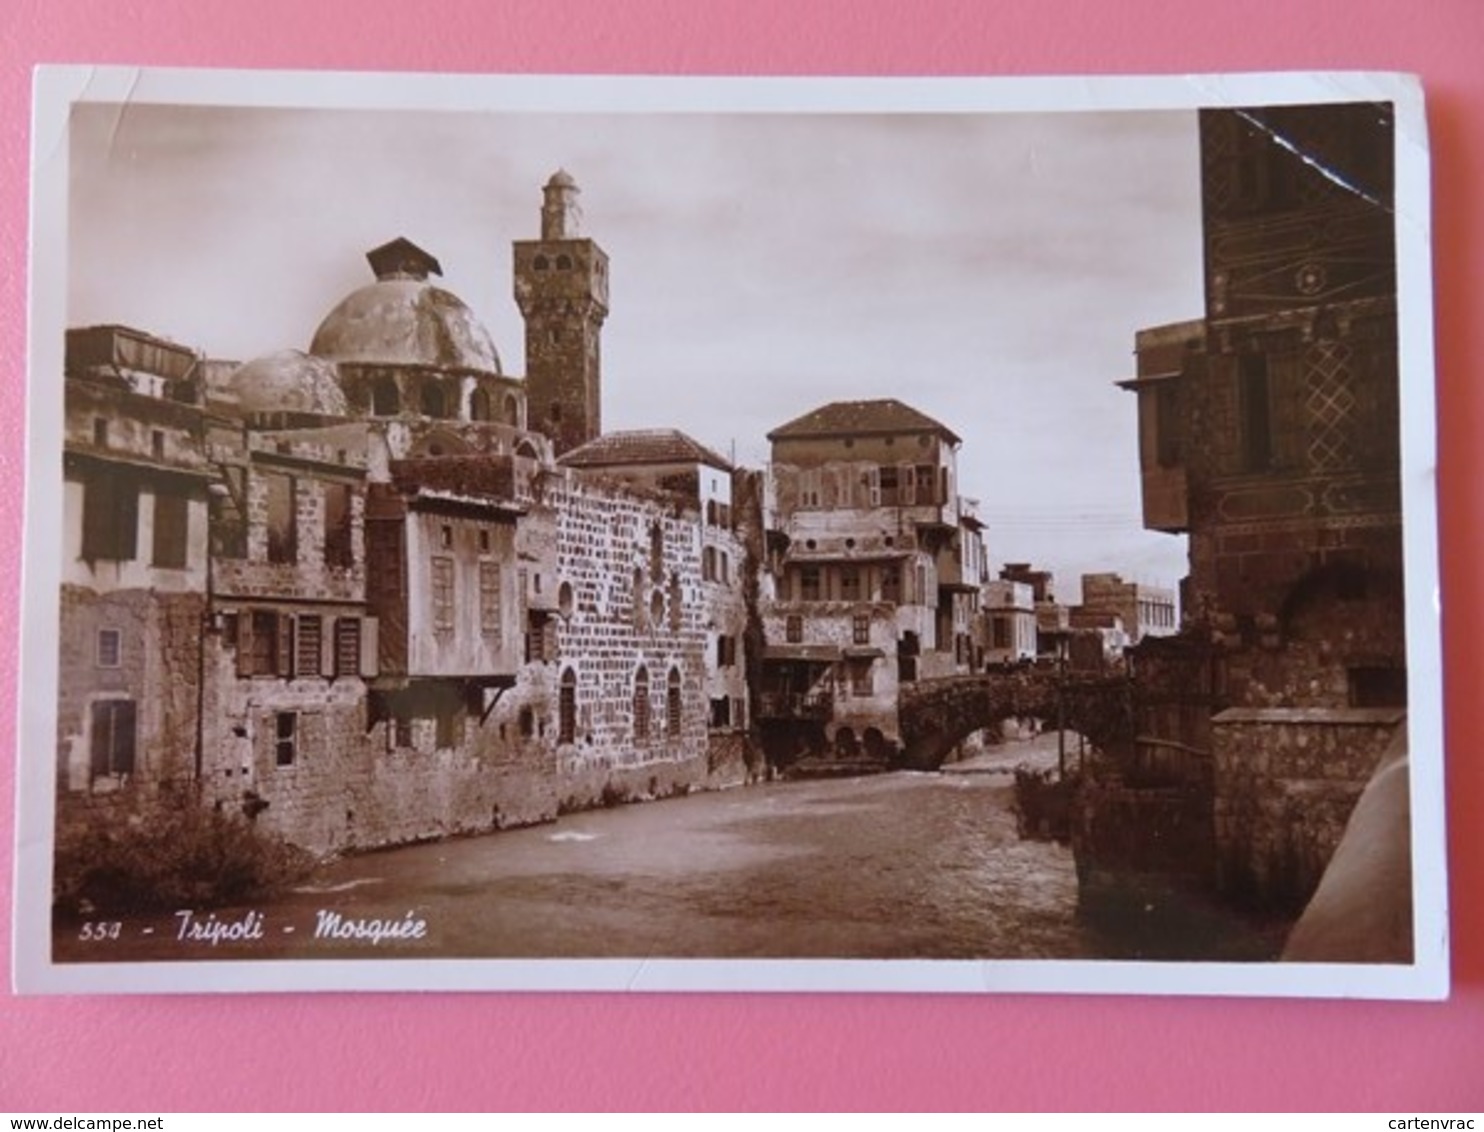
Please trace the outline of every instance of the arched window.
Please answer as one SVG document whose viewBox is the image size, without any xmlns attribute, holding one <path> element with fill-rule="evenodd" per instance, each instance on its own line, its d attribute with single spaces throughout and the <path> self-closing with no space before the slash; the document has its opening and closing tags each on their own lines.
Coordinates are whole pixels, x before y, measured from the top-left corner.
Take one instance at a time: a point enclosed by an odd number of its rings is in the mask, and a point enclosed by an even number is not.
<svg viewBox="0 0 1484 1132">
<path fill-rule="evenodd" d="M 560 254 L 556 260 L 556 266 L 558 270 L 571 270 L 572 266 L 572 260 L 570 256 L 566 254 Z"/>
<path fill-rule="evenodd" d="M 647 611 L 644 593 L 644 575 L 641 569 L 635 568 L 633 575 L 632 606 L 632 616 L 633 624 L 636 629 L 644 629 Z"/>
<path fill-rule="evenodd" d="M 651 575 L 658 579 L 663 576 L 664 560 L 664 532 L 661 524 L 657 520 L 651 527 L 649 532 L 650 546 L 649 550 Z"/>
<path fill-rule="evenodd" d="M 517 398 L 512 394 L 507 394 L 504 399 L 503 412 L 503 422 L 509 425 L 519 427 L 520 423 L 519 416 L 519 404 Z"/>
<path fill-rule="evenodd" d="M 650 726 L 650 689 L 647 668 L 641 667 L 635 675 L 633 698 L 633 733 L 636 744 L 648 742 Z"/>
<path fill-rule="evenodd" d="M 520 457 L 530 459 L 538 459 L 538 453 L 534 444 L 530 440 L 522 438 L 515 447 L 514 454 Z"/>
<path fill-rule="evenodd" d="M 372 413 L 376 416 L 390 416 L 397 415 L 401 409 L 400 391 L 394 378 L 388 374 L 375 379 L 372 389 Z"/>
<path fill-rule="evenodd" d="M 420 394 L 421 411 L 425 416 L 442 419 L 446 414 L 446 407 L 444 393 L 439 384 L 434 381 L 430 381 L 423 385 Z"/>
<path fill-rule="evenodd" d="M 490 395 L 485 389 L 477 388 L 472 393 L 470 405 L 470 416 L 473 421 L 490 421 L 492 414 L 492 408 Z"/>
<path fill-rule="evenodd" d="M 569 668 L 564 671 L 560 681 L 558 708 L 558 743 L 569 744 L 575 742 L 576 716 L 576 679 L 574 671 Z"/>
<path fill-rule="evenodd" d="M 537 255 L 533 261 L 533 267 L 535 271 L 542 272 L 548 270 L 549 262 L 547 258 L 543 255 Z"/>
<path fill-rule="evenodd" d="M 669 584 L 669 620 L 671 632 L 679 632 L 682 626 L 682 591 L 680 579 L 678 573 L 672 573 Z"/>
<path fill-rule="evenodd" d="M 678 669 L 672 667 L 669 672 L 667 689 L 666 708 L 666 726 L 668 738 L 678 738 L 681 731 L 681 678 Z"/>
</svg>

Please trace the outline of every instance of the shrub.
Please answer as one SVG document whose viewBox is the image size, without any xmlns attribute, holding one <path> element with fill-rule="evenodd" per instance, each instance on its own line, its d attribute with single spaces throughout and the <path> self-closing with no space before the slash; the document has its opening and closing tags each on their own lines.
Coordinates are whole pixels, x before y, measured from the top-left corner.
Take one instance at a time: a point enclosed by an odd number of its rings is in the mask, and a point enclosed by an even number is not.
<svg viewBox="0 0 1484 1132">
<path fill-rule="evenodd" d="M 259 897 L 306 877 L 316 863 L 309 853 L 261 830 L 239 816 L 205 810 L 186 799 L 164 801 L 126 818 L 120 813 L 104 825 L 75 826 L 59 832 L 54 871 L 54 903 L 59 914 L 136 913 L 233 904 Z"/>
</svg>

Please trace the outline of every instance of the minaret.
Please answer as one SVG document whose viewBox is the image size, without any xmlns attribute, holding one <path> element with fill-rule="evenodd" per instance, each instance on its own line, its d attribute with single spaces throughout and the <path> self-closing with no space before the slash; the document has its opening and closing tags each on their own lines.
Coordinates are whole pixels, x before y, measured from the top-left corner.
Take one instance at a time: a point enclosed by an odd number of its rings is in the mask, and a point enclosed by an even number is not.
<svg viewBox="0 0 1484 1132">
<path fill-rule="evenodd" d="M 559 169 L 544 186 L 540 240 L 514 242 L 514 292 L 526 326 L 525 359 L 529 426 L 549 436 L 558 455 L 597 437 L 601 431 L 600 331 L 608 310 L 608 256 L 593 240 L 581 237 L 580 190 L 570 175 Z"/>
</svg>

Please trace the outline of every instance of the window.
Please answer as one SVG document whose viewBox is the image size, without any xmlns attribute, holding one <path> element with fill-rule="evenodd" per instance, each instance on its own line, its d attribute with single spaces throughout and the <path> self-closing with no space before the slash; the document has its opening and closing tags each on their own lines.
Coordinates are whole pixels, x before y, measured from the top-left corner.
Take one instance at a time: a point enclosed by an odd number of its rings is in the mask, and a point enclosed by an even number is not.
<svg viewBox="0 0 1484 1132">
<path fill-rule="evenodd" d="M 394 416 L 400 412 L 400 391 L 396 382 L 391 376 L 382 376 L 375 381 L 372 390 L 372 413 L 376 416 Z"/>
<path fill-rule="evenodd" d="M 636 743 L 646 742 L 649 737 L 651 708 L 649 678 L 647 669 L 641 667 L 636 674 L 634 683 L 632 709 L 633 715 L 633 736 Z"/>
<path fill-rule="evenodd" d="M 841 600 L 854 602 L 861 600 L 861 581 L 859 568 L 854 566 L 846 566 L 841 568 L 840 575 L 840 590 Z"/>
<path fill-rule="evenodd" d="M 678 669 L 672 668 L 669 673 L 667 686 L 666 709 L 666 729 L 668 738 L 678 738 L 681 732 L 681 678 Z"/>
<path fill-rule="evenodd" d="M 502 631 L 501 608 L 501 563 L 483 560 L 479 565 L 480 620 L 481 632 L 491 641 L 492 647 L 501 648 Z"/>
<path fill-rule="evenodd" d="M 471 395 L 470 404 L 470 419 L 474 421 L 489 421 L 492 416 L 492 409 L 490 393 L 481 388 L 476 388 Z"/>
<path fill-rule="evenodd" d="M 294 765 L 297 755 L 298 712 L 277 712 L 275 718 L 275 761 L 277 766 L 285 767 Z"/>
<path fill-rule="evenodd" d="M 262 675 L 292 675 L 293 651 L 292 617 L 269 610 L 253 610 L 249 616 L 239 619 L 239 637 L 237 645 L 238 675 L 243 677 Z"/>
<path fill-rule="evenodd" d="M 151 448 L 152 456 L 157 460 L 163 460 L 165 457 L 165 435 L 163 431 L 155 429 L 151 433 Z"/>
<path fill-rule="evenodd" d="M 802 568 L 799 575 L 801 600 L 806 601 L 819 601 L 821 597 L 821 580 L 820 569 L 816 566 L 807 566 Z"/>
<path fill-rule="evenodd" d="M 534 256 L 533 265 L 534 270 L 540 272 L 545 272 L 549 266 L 549 260 L 543 255 Z"/>
<path fill-rule="evenodd" d="M 731 702 L 728 697 L 710 699 L 710 710 L 709 727 L 714 729 L 731 727 L 731 714 L 730 710 Z"/>
<path fill-rule="evenodd" d="M 1010 618 L 998 616 L 992 620 L 993 647 L 997 649 L 1007 649 L 1011 647 Z"/>
<path fill-rule="evenodd" d="M 526 706 L 521 708 L 518 714 L 517 725 L 521 738 L 530 739 L 535 733 L 535 720 L 534 713 L 530 707 Z"/>
<path fill-rule="evenodd" d="M 439 749 L 451 749 L 458 746 L 462 738 L 459 713 L 456 709 L 445 708 L 440 710 L 435 718 L 435 747 Z"/>
<path fill-rule="evenodd" d="M 803 643 L 803 618 L 799 615 L 789 615 L 786 620 L 786 642 L 791 643 Z"/>
<path fill-rule="evenodd" d="M 708 546 L 703 549 L 702 562 L 702 579 L 708 581 L 714 580 L 716 576 L 716 552 L 714 548 Z"/>
<path fill-rule="evenodd" d="M 334 660 L 334 673 L 335 677 L 360 675 L 361 666 L 361 623 L 359 618 L 351 617 L 341 617 L 335 621 Z"/>
<path fill-rule="evenodd" d="M 108 446 L 109 436 L 109 423 L 107 418 L 94 418 L 93 425 L 93 442 L 96 447 L 103 448 Z"/>
<path fill-rule="evenodd" d="M 126 561 L 134 559 L 137 551 L 138 493 L 136 485 L 124 477 L 113 475 L 90 481 L 84 485 L 82 557 L 85 561 L 104 560 Z"/>
<path fill-rule="evenodd" d="M 717 638 L 717 645 L 716 660 L 718 668 L 734 667 L 736 663 L 736 638 L 728 635 L 722 635 Z"/>
<path fill-rule="evenodd" d="M 433 627 L 435 631 L 451 631 L 454 626 L 454 564 L 453 559 L 441 556 L 434 556 L 431 563 L 431 590 Z"/>
<path fill-rule="evenodd" d="M 267 552 L 269 563 L 297 563 L 297 538 L 296 483 L 292 477 L 274 474 L 264 476 L 267 499 Z"/>
<path fill-rule="evenodd" d="M 136 704 L 132 699 L 114 699 L 95 702 L 91 706 L 90 749 L 91 770 L 93 778 L 133 774 L 135 764 Z"/>
<path fill-rule="evenodd" d="M 718 551 L 718 580 L 724 584 L 729 584 L 730 580 L 729 563 L 729 557 L 724 551 Z"/>
<path fill-rule="evenodd" d="M 393 734 L 393 741 L 396 748 L 412 748 L 414 744 L 413 726 L 411 717 L 399 715 L 394 719 Z"/>
<path fill-rule="evenodd" d="M 97 636 L 96 663 L 99 668 L 116 668 L 121 666 L 121 631 L 116 629 L 100 629 Z"/>
<path fill-rule="evenodd" d="M 868 614 L 854 614 L 852 621 L 852 633 L 853 643 L 857 645 L 867 645 L 870 641 L 870 619 Z"/>
<path fill-rule="evenodd" d="M 868 660 L 855 662 L 851 666 L 851 691 L 853 695 L 862 696 L 868 696 L 874 694 L 874 663 Z"/>
<path fill-rule="evenodd" d="M 661 524 L 657 522 L 651 526 L 649 534 L 650 544 L 649 556 L 650 560 L 650 574 L 657 579 L 662 576 L 664 563 L 664 533 Z"/>
<path fill-rule="evenodd" d="M 898 491 L 898 468 L 894 466 L 884 465 L 879 467 L 878 471 L 879 493 L 880 504 L 884 506 L 896 506 L 900 501 Z"/>
<path fill-rule="evenodd" d="M 491 549 L 491 532 L 487 529 L 480 529 L 478 537 L 480 553 L 489 553 Z"/>
<path fill-rule="evenodd" d="M 895 565 L 890 565 L 883 568 L 881 576 L 881 599 L 885 602 L 898 603 L 901 599 L 901 579 L 900 568 Z"/>
<path fill-rule="evenodd" d="M 683 616 L 682 587 L 678 573 L 672 573 L 669 584 L 669 624 L 672 632 L 679 632 L 683 625 Z"/>
<path fill-rule="evenodd" d="M 558 715 L 558 743 L 569 744 L 575 742 L 576 718 L 576 679 L 574 671 L 568 668 L 562 675 L 559 690 Z M 528 733 L 523 726 L 523 733 Z"/>
<path fill-rule="evenodd" d="M 566 271 L 572 269 L 572 260 L 570 256 L 564 253 L 556 256 L 556 266 L 558 270 Z"/>
<path fill-rule="evenodd" d="M 1264 354 L 1250 353 L 1241 355 L 1238 362 L 1239 396 L 1242 425 L 1242 470 L 1253 471 L 1267 470 L 1272 464 L 1272 431 L 1269 375 L 1267 358 Z"/>
<path fill-rule="evenodd" d="M 343 568 L 353 567 L 353 534 L 351 492 L 350 484 L 326 483 L 324 487 L 324 561 L 327 566 Z"/>
<path fill-rule="evenodd" d="M 323 642 L 321 617 L 317 615 L 302 615 L 297 618 L 295 636 L 295 676 L 319 676 L 322 671 L 322 655 Z"/>
<path fill-rule="evenodd" d="M 935 491 L 936 479 L 935 470 L 932 465 L 917 465 L 914 470 L 915 480 L 915 500 L 918 505 L 929 505 L 938 502 Z"/>
<path fill-rule="evenodd" d="M 432 381 L 423 385 L 420 394 L 420 400 L 422 412 L 427 417 L 440 419 L 448 415 L 444 393 L 440 385 Z"/>
</svg>

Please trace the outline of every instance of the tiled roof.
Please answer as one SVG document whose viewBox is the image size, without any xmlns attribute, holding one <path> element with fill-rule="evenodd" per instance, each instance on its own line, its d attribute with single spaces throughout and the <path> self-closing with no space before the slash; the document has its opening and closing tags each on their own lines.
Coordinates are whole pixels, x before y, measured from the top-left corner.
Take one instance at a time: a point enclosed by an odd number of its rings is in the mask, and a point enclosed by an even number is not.
<svg viewBox="0 0 1484 1132">
<path fill-rule="evenodd" d="M 895 434 L 917 432 L 934 432 L 957 444 L 960 438 L 940 422 L 895 399 L 831 402 L 781 426 L 768 434 L 769 440 L 854 434 Z"/>
<path fill-rule="evenodd" d="M 569 467 L 589 468 L 686 463 L 700 463 L 728 472 L 733 468 L 730 462 L 687 435 L 675 429 L 612 431 L 564 454 L 558 462 Z"/>
</svg>

